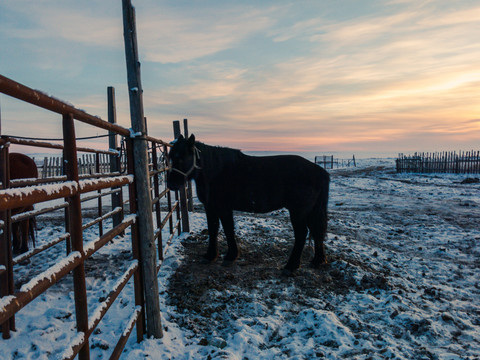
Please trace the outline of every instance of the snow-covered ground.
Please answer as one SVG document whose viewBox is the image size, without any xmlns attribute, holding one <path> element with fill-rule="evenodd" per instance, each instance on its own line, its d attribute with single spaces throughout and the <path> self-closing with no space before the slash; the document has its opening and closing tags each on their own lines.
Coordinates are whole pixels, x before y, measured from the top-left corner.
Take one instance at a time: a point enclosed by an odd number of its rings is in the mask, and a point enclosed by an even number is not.
<svg viewBox="0 0 480 360">
<path fill-rule="evenodd" d="M 287 212 L 283 210 L 265 215 L 236 214 L 236 231 L 241 249 L 241 256 L 233 267 L 223 268 L 220 262 L 209 265 L 201 263 L 200 254 L 205 251 L 207 241 L 205 216 L 200 210 L 191 215 L 191 233 L 177 238 L 168 249 L 159 276 L 164 339 L 147 339 L 137 345 L 134 333 L 127 343 L 123 359 L 302 359 L 320 358 L 335 359 L 480 359 L 480 183 L 461 184 L 467 175 L 437 175 L 395 174 L 393 159 L 359 160 L 359 167 L 333 170 L 329 208 L 330 215 L 327 247 L 328 265 L 318 271 L 307 266 L 312 248 L 305 247 L 302 267 L 294 278 L 282 277 L 279 270 L 287 260 L 293 236 Z M 19 312 L 16 318 L 17 330 L 9 340 L 0 340 L 0 359 L 49 359 L 59 357 L 75 335 L 75 317 L 70 278 L 66 278 Z M 89 307 L 91 314 L 131 262 L 128 235 L 108 245 L 87 263 Z M 101 359 L 109 356 L 134 305 L 131 283 L 108 312 L 91 338 L 91 359 Z M 40 222 L 39 240 L 63 231 L 63 224 L 51 217 Z M 41 269 L 56 259 L 64 250 L 61 245 L 34 259 Z M 16 269 L 17 287 L 38 271 L 30 265 Z M 85 236 L 87 242 L 98 236 L 92 228 Z"/>
</svg>

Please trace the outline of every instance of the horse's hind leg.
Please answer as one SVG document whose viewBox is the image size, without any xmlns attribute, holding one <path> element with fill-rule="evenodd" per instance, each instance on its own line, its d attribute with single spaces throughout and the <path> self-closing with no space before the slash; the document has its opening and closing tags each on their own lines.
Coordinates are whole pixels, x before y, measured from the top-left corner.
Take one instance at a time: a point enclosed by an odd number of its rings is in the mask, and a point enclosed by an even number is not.
<svg viewBox="0 0 480 360">
<path fill-rule="evenodd" d="M 306 218 L 290 211 L 290 216 L 294 232 L 295 242 L 289 259 L 284 269 L 284 273 L 288 275 L 293 273 L 300 266 L 301 256 L 306 240 L 307 233 L 308 231 L 307 227 Z"/>
<path fill-rule="evenodd" d="M 224 213 L 220 217 L 225 234 L 227 240 L 228 246 L 228 250 L 224 258 L 223 265 L 226 266 L 232 265 L 234 261 L 238 258 L 239 253 L 237 244 L 235 239 L 234 232 L 234 228 L 233 211 L 227 211 Z"/>
<path fill-rule="evenodd" d="M 207 222 L 208 226 L 209 242 L 207 253 L 203 256 L 207 261 L 212 262 L 216 260 L 218 256 L 218 244 L 217 239 L 219 227 L 219 218 L 216 213 L 208 209 L 206 209 Z"/>
<path fill-rule="evenodd" d="M 314 238 L 315 250 L 314 258 L 312 259 L 311 264 L 312 267 L 317 268 L 327 263 L 325 252 L 324 241 L 326 235 L 327 227 L 327 212 L 326 205 L 319 201 L 314 208 L 310 214 L 308 220 L 308 227 L 313 238 Z"/>
</svg>

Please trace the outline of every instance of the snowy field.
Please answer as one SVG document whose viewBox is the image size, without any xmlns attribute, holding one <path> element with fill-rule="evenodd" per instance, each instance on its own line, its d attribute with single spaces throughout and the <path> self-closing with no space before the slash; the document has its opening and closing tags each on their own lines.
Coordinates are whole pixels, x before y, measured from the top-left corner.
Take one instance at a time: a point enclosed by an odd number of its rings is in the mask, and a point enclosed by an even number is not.
<svg viewBox="0 0 480 360">
<path fill-rule="evenodd" d="M 303 266 L 293 278 L 281 277 L 279 269 L 286 263 L 293 240 L 287 212 L 283 210 L 264 215 L 236 214 L 236 232 L 242 253 L 234 266 L 225 268 L 219 263 L 203 265 L 199 256 L 207 249 L 206 219 L 200 208 L 191 217 L 191 234 L 184 234 L 169 247 L 159 277 L 164 339 L 148 339 L 137 345 L 133 332 L 123 355 L 123 359 L 343 359 L 480 359 L 480 183 L 462 184 L 467 175 L 437 175 L 395 174 L 393 159 L 359 160 L 359 167 L 333 170 L 329 206 L 329 227 L 326 245 L 329 264 L 317 271 L 306 266 L 313 250 L 307 245 L 302 262 Z M 75 336 L 75 317 L 70 278 L 66 278 L 23 309 L 16 317 L 17 330 L 9 340 L 0 340 L 0 359 L 53 359 L 61 356 L 67 343 Z M 108 245 L 87 262 L 89 309 L 91 314 L 130 263 L 129 240 L 128 236 Z M 131 283 L 114 304 L 91 338 L 91 359 L 108 358 L 134 305 Z M 15 274 L 17 288 L 62 254 L 64 246 L 60 245 L 35 259 L 35 265 L 19 266 Z M 64 227 L 57 217 L 40 219 L 39 241 L 61 232 Z M 92 229 L 85 236 L 87 242 L 98 236 Z M 221 233 L 220 243 L 225 250 L 225 242 Z"/>
</svg>

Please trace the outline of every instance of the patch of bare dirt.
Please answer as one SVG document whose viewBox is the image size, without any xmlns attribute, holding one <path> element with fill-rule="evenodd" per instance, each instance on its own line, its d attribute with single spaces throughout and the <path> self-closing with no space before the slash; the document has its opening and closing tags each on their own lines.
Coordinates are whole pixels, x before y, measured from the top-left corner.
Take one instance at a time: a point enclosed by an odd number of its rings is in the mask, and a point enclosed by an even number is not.
<svg viewBox="0 0 480 360">
<path fill-rule="evenodd" d="M 281 269 L 288 259 L 294 239 L 288 239 L 288 232 L 284 234 L 287 238 L 270 240 L 270 233 L 256 224 L 251 224 L 249 229 L 243 229 L 246 234 L 238 238 L 241 254 L 239 258 L 233 266 L 223 267 L 221 259 L 211 264 L 205 264 L 202 259 L 208 244 L 207 230 L 192 234 L 182 242 L 184 260 L 170 280 L 167 291 L 169 295 L 167 301 L 178 308 L 178 313 L 188 312 L 189 316 L 178 318 L 181 325 L 199 333 L 203 333 L 241 317 L 244 311 L 242 305 L 250 302 L 250 297 L 255 294 L 256 303 L 267 311 L 272 311 L 277 304 L 285 302 L 293 302 L 299 307 L 309 306 L 323 300 L 330 295 L 335 296 L 345 294 L 351 291 L 360 291 L 380 289 L 386 289 L 389 285 L 385 275 L 370 268 L 353 257 L 343 250 L 327 251 L 329 264 L 323 266 L 319 269 L 310 268 L 308 264 L 313 255 L 313 248 L 306 244 L 302 257 L 302 266 L 293 277 L 281 276 Z M 221 254 L 226 252 L 226 242 L 220 237 L 219 242 Z M 281 221 L 287 223 L 289 218 L 284 217 Z"/>
</svg>

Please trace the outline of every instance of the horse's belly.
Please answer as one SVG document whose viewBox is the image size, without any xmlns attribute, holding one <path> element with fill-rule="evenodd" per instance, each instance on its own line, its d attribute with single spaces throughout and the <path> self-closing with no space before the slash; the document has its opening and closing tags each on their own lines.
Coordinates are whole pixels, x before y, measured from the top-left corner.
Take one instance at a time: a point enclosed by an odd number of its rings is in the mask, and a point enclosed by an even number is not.
<svg viewBox="0 0 480 360">
<path fill-rule="evenodd" d="M 283 202 L 279 201 L 279 199 L 264 197 L 266 196 L 255 196 L 237 197 L 233 203 L 234 210 L 249 212 L 258 213 L 265 213 L 283 208 L 284 206 Z"/>
</svg>

